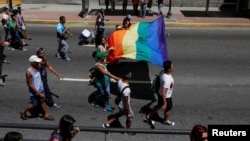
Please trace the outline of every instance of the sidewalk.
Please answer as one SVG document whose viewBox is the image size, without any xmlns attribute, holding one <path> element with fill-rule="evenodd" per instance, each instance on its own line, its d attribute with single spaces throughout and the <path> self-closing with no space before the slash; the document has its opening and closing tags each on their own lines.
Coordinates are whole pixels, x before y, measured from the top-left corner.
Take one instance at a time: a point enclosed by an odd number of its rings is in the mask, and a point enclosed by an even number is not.
<svg viewBox="0 0 250 141">
<path fill-rule="evenodd" d="M 100 8 L 104 8 L 104 6 L 99 6 L 99 4 L 91 1 L 89 4 L 88 14 L 83 18 L 79 16 L 82 6 L 80 5 L 70 5 L 48 4 L 22 4 L 22 14 L 27 24 L 28 23 L 51 24 L 58 23 L 59 19 L 58 18 L 62 15 L 66 17 L 68 23 L 73 24 L 90 25 L 94 25 L 96 16 L 95 14 Z M 250 19 L 242 17 L 236 17 L 233 12 L 223 12 L 215 8 L 209 8 L 209 15 L 205 17 L 205 7 L 172 7 L 171 11 L 173 16 L 170 18 L 165 18 L 166 24 L 168 26 L 192 26 L 227 27 L 250 27 Z M 106 19 L 110 19 L 104 23 L 107 25 L 113 25 L 120 24 L 125 16 L 121 14 L 122 6 L 116 6 L 116 10 L 115 13 L 106 12 Z M 158 11 L 157 7 L 152 7 L 152 11 L 156 13 L 154 14 L 148 15 L 144 18 L 139 17 L 135 15 L 132 10 L 132 6 L 127 6 L 128 11 L 127 14 L 132 14 L 132 22 L 147 21 L 151 21 L 157 17 L 157 11 Z M 163 7 L 163 13 L 166 17 L 168 11 L 168 7 Z"/>
</svg>

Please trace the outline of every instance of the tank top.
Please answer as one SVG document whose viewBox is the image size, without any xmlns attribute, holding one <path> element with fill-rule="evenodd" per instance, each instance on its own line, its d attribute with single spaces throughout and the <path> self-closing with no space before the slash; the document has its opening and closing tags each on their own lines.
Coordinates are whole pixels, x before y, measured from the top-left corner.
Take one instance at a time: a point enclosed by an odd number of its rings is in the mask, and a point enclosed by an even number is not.
<svg viewBox="0 0 250 141">
<path fill-rule="evenodd" d="M 44 90 L 43 84 L 41 78 L 40 72 L 38 70 L 34 70 L 30 68 L 29 67 L 27 71 L 30 72 L 30 73 L 32 77 L 32 83 L 39 92 L 43 92 Z M 36 94 L 30 87 L 29 89 L 29 95 L 32 96 L 36 96 Z"/>
</svg>

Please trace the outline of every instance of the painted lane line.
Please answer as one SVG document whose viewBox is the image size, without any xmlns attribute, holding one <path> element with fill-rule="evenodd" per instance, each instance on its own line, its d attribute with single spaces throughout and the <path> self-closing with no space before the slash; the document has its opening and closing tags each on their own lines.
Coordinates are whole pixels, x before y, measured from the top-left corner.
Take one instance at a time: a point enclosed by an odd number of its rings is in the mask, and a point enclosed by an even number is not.
<svg viewBox="0 0 250 141">
<path fill-rule="evenodd" d="M 90 79 L 85 79 L 71 78 L 60 78 L 60 80 L 65 81 L 72 81 L 85 82 L 89 82 Z M 141 84 L 151 84 L 152 81 L 130 81 L 130 83 Z"/>
</svg>

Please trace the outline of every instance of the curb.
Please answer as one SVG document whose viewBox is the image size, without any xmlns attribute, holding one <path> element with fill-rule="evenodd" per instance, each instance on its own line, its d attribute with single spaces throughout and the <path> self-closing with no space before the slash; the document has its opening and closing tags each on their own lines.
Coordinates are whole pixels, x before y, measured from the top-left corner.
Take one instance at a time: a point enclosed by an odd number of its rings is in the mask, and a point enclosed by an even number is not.
<svg viewBox="0 0 250 141">
<path fill-rule="evenodd" d="M 250 27 L 250 24 L 242 23 L 190 23 L 170 22 L 165 22 L 165 26 L 170 27 L 239 27 L 243 28 Z M 25 20 L 26 23 L 35 24 L 57 24 L 58 22 L 58 20 Z M 95 23 L 95 21 L 78 21 L 68 20 L 67 23 L 75 25 L 94 25 Z M 105 25 L 114 26 L 121 23 L 120 21 L 112 21 L 110 22 L 106 22 Z"/>
</svg>

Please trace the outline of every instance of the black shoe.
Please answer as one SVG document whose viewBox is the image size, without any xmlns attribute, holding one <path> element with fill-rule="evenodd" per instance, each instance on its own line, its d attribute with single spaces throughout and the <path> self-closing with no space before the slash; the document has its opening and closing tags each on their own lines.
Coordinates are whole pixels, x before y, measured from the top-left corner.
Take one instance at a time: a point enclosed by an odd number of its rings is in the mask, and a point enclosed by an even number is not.
<svg viewBox="0 0 250 141">
<path fill-rule="evenodd" d="M 156 122 L 152 120 L 148 118 L 147 119 L 147 115 L 145 119 L 150 125 L 154 125 L 155 123 Z"/>
</svg>

